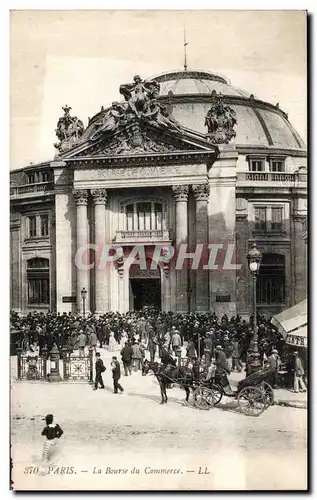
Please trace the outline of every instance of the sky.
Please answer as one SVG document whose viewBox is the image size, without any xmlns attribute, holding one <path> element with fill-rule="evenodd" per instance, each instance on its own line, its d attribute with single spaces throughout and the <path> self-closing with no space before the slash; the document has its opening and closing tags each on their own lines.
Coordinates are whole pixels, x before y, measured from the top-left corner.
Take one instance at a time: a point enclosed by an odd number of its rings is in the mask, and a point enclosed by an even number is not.
<svg viewBox="0 0 317 500">
<path fill-rule="evenodd" d="M 235 87 L 241 88 L 270 103 L 280 103 L 280 107 L 289 114 L 289 119 L 305 141 L 307 140 L 306 119 L 306 13 L 301 11 L 157 11 L 55 10 L 11 11 L 10 22 L 10 169 L 19 168 L 30 164 L 53 159 L 55 152 L 53 145 L 56 141 L 55 130 L 58 118 L 63 114 L 61 107 L 68 103 L 72 108 L 72 114 L 77 116 L 87 125 L 88 119 L 98 112 L 100 108 L 120 99 L 119 88 L 120 83 L 131 82 L 134 75 L 139 74 L 145 79 L 165 71 L 183 69 L 184 59 L 183 39 L 185 23 L 188 43 L 188 69 L 203 69 L 226 75 Z"/>
</svg>

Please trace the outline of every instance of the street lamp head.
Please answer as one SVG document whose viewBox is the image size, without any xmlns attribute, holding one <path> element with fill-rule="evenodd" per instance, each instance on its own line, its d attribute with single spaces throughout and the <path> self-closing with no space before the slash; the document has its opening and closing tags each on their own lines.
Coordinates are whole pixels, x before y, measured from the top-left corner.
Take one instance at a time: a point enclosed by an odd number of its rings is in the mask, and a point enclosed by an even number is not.
<svg viewBox="0 0 317 500">
<path fill-rule="evenodd" d="M 257 249 L 256 244 L 254 241 L 252 248 L 249 253 L 247 257 L 248 259 L 249 267 L 250 271 L 254 274 L 258 272 L 261 264 L 262 256 L 261 252 Z"/>
<path fill-rule="evenodd" d="M 88 292 L 87 291 L 85 288 L 85 286 L 81 291 L 81 295 L 83 299 L 86 298 Z"/>
</svg>

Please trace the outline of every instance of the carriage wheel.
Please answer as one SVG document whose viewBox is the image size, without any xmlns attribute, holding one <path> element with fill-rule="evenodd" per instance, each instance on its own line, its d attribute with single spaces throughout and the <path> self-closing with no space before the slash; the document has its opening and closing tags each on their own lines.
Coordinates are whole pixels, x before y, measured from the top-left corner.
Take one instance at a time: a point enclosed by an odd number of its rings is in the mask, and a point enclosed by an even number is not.
<svg viewBox="0 0 317 500">
<path fill-rule="evenodd" d="M 207 410 L 214 406 L 214 403 L 213 394 L 212 390 L 206 387 L 199 387 L 197 388 L 196 388 L 193 394 L 194 398 L 194 404 L 197 408 L 205 410 Z"/>
<path fill-rule="evenodd" d="M 221 386 L 217 384 L 213 384 L 209 387 L 213 394 L 213 404 L 215 405 L 219 404 L 221 400 L 223 395 L 223 391 Z"/>
<path fill-rule="evenodd" d="M 271 386 L 271 385 L 264 381 L 262 384 L 262 390 L 264 391 L 264 395 L 266 404 L 266 408 L 267 407 L 274 405 L 274 392 L 272 387 Z"/>
<path fill-rule="evenodd" d="M 237 397 L 238 405 L 239 409 L 246 415 L 251 416 L 259 416 L 267 407 L 267 403 L 265 394 L 261 388 L 254 386 L 247 386 L 241 390 L 238 394 L 238 399 Z"/>
</svg>

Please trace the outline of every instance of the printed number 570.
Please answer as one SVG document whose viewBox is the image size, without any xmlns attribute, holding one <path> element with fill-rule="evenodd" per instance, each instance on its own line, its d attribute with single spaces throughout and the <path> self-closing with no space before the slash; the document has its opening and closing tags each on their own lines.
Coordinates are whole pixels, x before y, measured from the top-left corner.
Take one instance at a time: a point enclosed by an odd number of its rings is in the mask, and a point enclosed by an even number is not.
<svg viewBox="0 0 317 500">
<path fill-rule="evenodd" d="M 24 474 L 37 474 L 39 469 L 37 468 L 39 467 L 28 466 L 30 467 L 25 467 L 24 472 Z"/>
</svg>

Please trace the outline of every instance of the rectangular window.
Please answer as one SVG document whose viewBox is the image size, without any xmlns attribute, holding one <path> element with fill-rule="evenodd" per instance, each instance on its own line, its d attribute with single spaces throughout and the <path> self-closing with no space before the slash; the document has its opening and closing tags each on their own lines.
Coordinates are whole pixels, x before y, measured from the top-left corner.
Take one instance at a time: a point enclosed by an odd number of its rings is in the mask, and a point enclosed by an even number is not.
<svg viewBox="0 0 317 500">
<path fill-rule="evenodd" d="M 139 203 L 137 204 L 138 224 L 138 229 L 140 230 L 144 230 L 151 229 L 151 203 Z"/>
<path fill-rule="evenodd" d="M 31 237 L 35 237 L 37 236 L 36 229 L 36 216 L 29 216 L 28 219 L 28 236 Z"/>
<path fill-rule="evenodd" d="M 254 213 L 254 219 L 255 223 L 254 226 L 255 230 L 261 230 L 265 231 L 266 229 L 266 207 L 256 207 Z"/>
<path fill-rule="evenodd" d="M 42 172 L 40 179 L 41 182 L 47 182 L 49 179 L 49 173 L 44 171 L 45 172 Z"/>
<path fill-rule="evenodd" d="M 41 215 L 40 218 L 40 224 L 41 232 L 41 236 L 48 236 L 48 215 Z"/>
<path fill-rule="evenodd" d="M 282 218 L 283 214 L 282 210 L 284 210 L 280 207 L 272 207 L 271 212 L 271 229 L 275 231 L 281 231 L 283 226 L 283 220 Z"/>
<path fill-rule="evenodd" d="M 249 170 L 252 172 L 263 172 L 264 170 L 264 161 L 262 160 L 251 160 L 249 164 Z"/>
<path fill-rule="evenodd" d="M 38 279 L 28 279 L 28 304 L 49 304 L 49 278 L 42 278 Z"/>
<path fill-rule="evenodd" d="M 34 173 L 30 173 L 32 174 L 27 174 L 28 179 L 28 183 L 31 184 L 35 183 L 35 178 Z"/>
<path fill-rule="evenodd" d="M 132 231 L 134 228 L 134 205 L 132 204 L 126 206 L 126 229 L 130 231 Z"/>
<path fill-rule="evenodd" d="M 282 160 L 271 160 L 270 165 L 271 172 L 284 172 L 284 161 Z"/>
<path fill-rule="evenodd" d="M 155 216 L 155 228 L 153 229 L 161 230 L 162 228 L 162 204 L 158 203 L 156 203 L 154 204 Z"/>
</svg>

